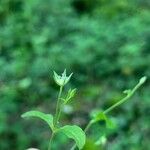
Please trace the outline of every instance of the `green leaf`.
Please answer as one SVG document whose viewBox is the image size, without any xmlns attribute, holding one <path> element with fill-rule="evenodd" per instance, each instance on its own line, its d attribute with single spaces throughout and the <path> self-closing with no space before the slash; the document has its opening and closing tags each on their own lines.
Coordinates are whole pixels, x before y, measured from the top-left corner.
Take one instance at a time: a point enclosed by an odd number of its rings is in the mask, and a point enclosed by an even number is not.
<svg viewBox="0 0 150 150">
<path fill-rule="evenodd" d="M 102 112 L 97 112 L 97 114 L 95 114 L 94 118 L 92 120 L 93 124 L 94 123 L 101 121 L 105 121 L 107 129 L 108 128 L 114 128 L 115 126 L 113 122 Z"/>
<path fill-rule="evenodd" d="M 76 93 L 76 89 L 69 89 L 69 90 L 65 99 L 64 100 L 64 104 L 66 104 L 73 98 Z"/>
<path fill-rule="evenodd" d="M 86 136 L 83 130 L 79 127 L 75 125 L 70 126 L 72 125 L 67 125 L 63 127 L 58 130 L 67 136 L 67 137 L 73 139 L 76 143 L 77 147 L 80 149 L 82 149 L 85 144 Z"/>
<path fill-rule="evenodd" d="M 110 129 L 112 129 L 116 128 L 116 124 L 111 120 L 113 119 L 108 118 L 107 117 L 105 121 L 106 123 L 106 127 Z"/>
<path fill-rule="evenodd" d="M 106 116 L 103 112 L 96 112 L 96 114 L 94 114 L 92 121 L 94 123 L 102 120 L 106 120 L 107 117 Z"/>
<path fill-rule="evenodd" d="M 41 119 L 47 123 L 52 130 L 54 129 L 53 120 L 53 116 L 51 114 L 47 114 L 37 111 L 29 111 L 20 116 L 24 118 L 29 117 L 36 117 Z"/>
<path fill-rule="evenodd" d="M 67 99 L 69 99 L 73 98 L 76 92 L 76 88 L 74 89 L 69 89 L 67 97 Z"/>
<path fill-rule="evenodd" d="M 103 135 L 94 143 L 97 145 L 105 145 L 107 141 L 107 139 L 105 135 Z"/>
</svg>

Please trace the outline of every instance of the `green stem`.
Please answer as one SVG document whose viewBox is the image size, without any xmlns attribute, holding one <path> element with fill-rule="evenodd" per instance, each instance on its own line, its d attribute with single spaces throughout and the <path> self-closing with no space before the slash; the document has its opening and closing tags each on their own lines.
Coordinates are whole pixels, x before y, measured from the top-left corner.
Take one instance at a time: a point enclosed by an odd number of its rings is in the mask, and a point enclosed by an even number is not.
<svg viewBox="0 0 150 150">
<path fill-rule="evenodd" d="M 93 123 L 94 122 L 90 121 L 85 128 L 84 131 L 86 133 L 92 125 Z"/>
<path fill-rule="evenodd" d="M 57 100 L 56 110 L 54 122 L 54 127 L 57 126 L 59 120 L 60 114 L 60 110 L 61 112 L 60 108 L 61 102 L 61 96 L 63 88 L 63 86 L 60 86 L 60 88 Z"/>
<path fill-rule="evenodd" d="M 111 111 L 115 108 L 117 107 L 126 101 L 130 98 L 132 97 L 135 92 L 141 85 L 140 83 L 138 84 L 137 84 L 129 94 L 126 94 L 128 95 L 113 105 L 111 106 L 102 113 L 106 114 L 109 113 Z"/>
<path fill-rule="evenodd" d="M 58 112 L 58 121 L 61 115 L 62 109 L 64 105 L 65 104 L 60 104 L 60 108 Z"/>
<path fill-rule="evenodd" d="M 50 138 L 48 150 L 51 150 L 52 142 L 54 136 L 54 132 L 52 132 L 51 138 Z"/>
<path fill-rule="evenodd" d="M 109 108 L 102 112 L 105 114 L 109 113 L 111 111 L 122 104 L 123 103 L 133 96 L 133 95 L 136 91 L 137 90 L 139 89 L 142 84 L 144 84 L 145 80 L 144 82 L 140 82 L 132 89 L 133 90 L 129 92 L 131 93 L 126 94 L 128 95 L 113 105 L 109 107 Z M 85 128 L 84 131 L 86 133 L 92 125 L 93 124 L 97 122 L 94 122 L 90 121 Z M 76 144 L 75 143 L 71 149 L 72 150 L 74 150 L 76 148 Z"/>
<path fill-rule="evenodd" d="M 61 95 L 63 90 L 63 86 L 60 86 L 59 93 L 58 95 L 56 107 L 56 111 L 54 119 L 54 129 L 57 125 L 60 117 L 61 109 Z M 55 134 L 55 131 L 53 131 L 50 139 L 49 144 L 48 150 L 51 150 L 52 141 Z"/>
</svg>

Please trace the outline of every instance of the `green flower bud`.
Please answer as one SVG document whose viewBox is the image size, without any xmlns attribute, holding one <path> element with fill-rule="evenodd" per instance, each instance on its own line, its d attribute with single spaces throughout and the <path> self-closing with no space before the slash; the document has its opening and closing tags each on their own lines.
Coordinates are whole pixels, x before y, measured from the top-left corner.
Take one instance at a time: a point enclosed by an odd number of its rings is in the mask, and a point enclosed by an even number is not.
<svg viewBox="0 0 150 150">
<path fill-rule="evenodd" d="M 147 77 L 145 76 L 141 78 L 139 82 L 141 84 L 142 84 L 146 81 Z"/>
<path fill-rule="evenodd" d="M 53 76 L 55 81 L 57 85 L 62 86 L 63 86 L 68 83 L 73 73 L 72 73 L 68 76 L 66 76 L 66 68 L 60 77 L 60 75 L 58 75 L 54 70 L 54 76 Z"/>
</svg>

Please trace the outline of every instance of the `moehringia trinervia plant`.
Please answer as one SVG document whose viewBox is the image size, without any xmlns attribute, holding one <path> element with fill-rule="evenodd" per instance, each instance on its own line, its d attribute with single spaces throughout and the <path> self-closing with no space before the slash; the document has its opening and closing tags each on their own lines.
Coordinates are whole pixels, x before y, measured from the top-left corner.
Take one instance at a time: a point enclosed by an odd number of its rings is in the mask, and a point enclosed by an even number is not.
<svg viewBox="0 0 150 150">
<path fill-rule="evenodd" d="M 74 150 L 77 148 L 76 147 L 80 150 L 84 147 L 86 140 L 86 136 L 87 132 L 92 126 L 94 124 L 102 120 L 105 121 L 108 126 L 111 124 L 109 118 L 108 120 L 107 114 L 117 107 L 119 106 L 130 98 L 136 91 L 138 89 L 145 83 L 146 79 L 146 77 L 142 77 L 138 83 L 132 90 L 127 90 L 123 92 L 127 95 L 125 97 L 102 112 L 102 111 L 97 112 L 89 122 L 83 131 L 79 126 L 75 125 L 69 125 L 61 126 L 60 121 L 60 117 L 64 106 L 69 103 L 74 96 L 76 92 L 76 89 L 69 89 L 67 93 L 65 98 L 62 97 L 62 94 L 64 87 L 69 81 L 71 79 L 72 73 L 68 76 L 66 75 L 66 71 L 65 69 L 61 76 L 54 72 L 54 80 L 59 87 L 59 91 L 57 99 L 56 110 L 54 117 L 52 114 L 46 114 L 42 112 L 38 111 L 29 111 L 23 114 L 22 116 L 23 118 L 30 117 L 36 117 L 46 122 L 50 128 L 51 132 L 51 135 L 48 147 L 48 150 L 52 150 L 52 145 L 53 139 L 56 134 L 61 132 L 61 133 L 65 135 L 69 138 L 73 139 L 75 142 L 75 143 L 71 148 L 70 150 Z M 104 136 L 103 138 L 103 142 L 105 140 Z"/>
</svg>

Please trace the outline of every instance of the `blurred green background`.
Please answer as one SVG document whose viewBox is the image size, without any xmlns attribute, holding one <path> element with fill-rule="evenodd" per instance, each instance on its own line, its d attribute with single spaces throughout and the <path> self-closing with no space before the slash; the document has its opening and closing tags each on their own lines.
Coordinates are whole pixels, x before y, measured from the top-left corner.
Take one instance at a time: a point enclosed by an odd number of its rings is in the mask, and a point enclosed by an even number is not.
<svg viewBox="0 0 150 150">
<path fill-rule="evenodd" d="M 65 89 L 66 90 L 70 87 L 77 88 L 77 95 L 71 104 L 64 108 L 63 123 L 76 124 L 84 128 L 90 117 L 90 112 L 94 109 L 105 109 L 123 97 L 122 91 L 133 87 L 143 75 L 150 76 L 150 0 L 59 0 L 0 0 L 0 150 L 24 150 L 30 147 L 35 147 L 41 150 L 47 149 L 49 137 L 48 127 L 43 125 L 43 123 L 35 119 L 27 121 L 23 120 L 20 116 L 24 112 L 32 109 L 36 109 L 41 111 L 54 113 L 58 89 L 53 80 L 53 70 L 60 73 L 66 68 L 69 73 L 73 72 L 74 74 L 72 79 Z M 150 146 L 150 85 L 148 80 L 145 85 L 135 94 L 133 98 L 119 108 L 115 109 L 108 117 L 112 117 L 116 125 L 115 129 L 107 129 L 102 125 L 94 125 L 90 132 L 91 134 L 87 141 L 86 150 L 100 150 L 92 146 L 93 140 L 105 134 L 107 138 L 106 144 L 102 149 L 111 150 L 148 150 Z M 69 149 L 72 143 L 66 141 L 66 137 L 58 136 L 53 144 L 53 149 Z"/>
</svg>

